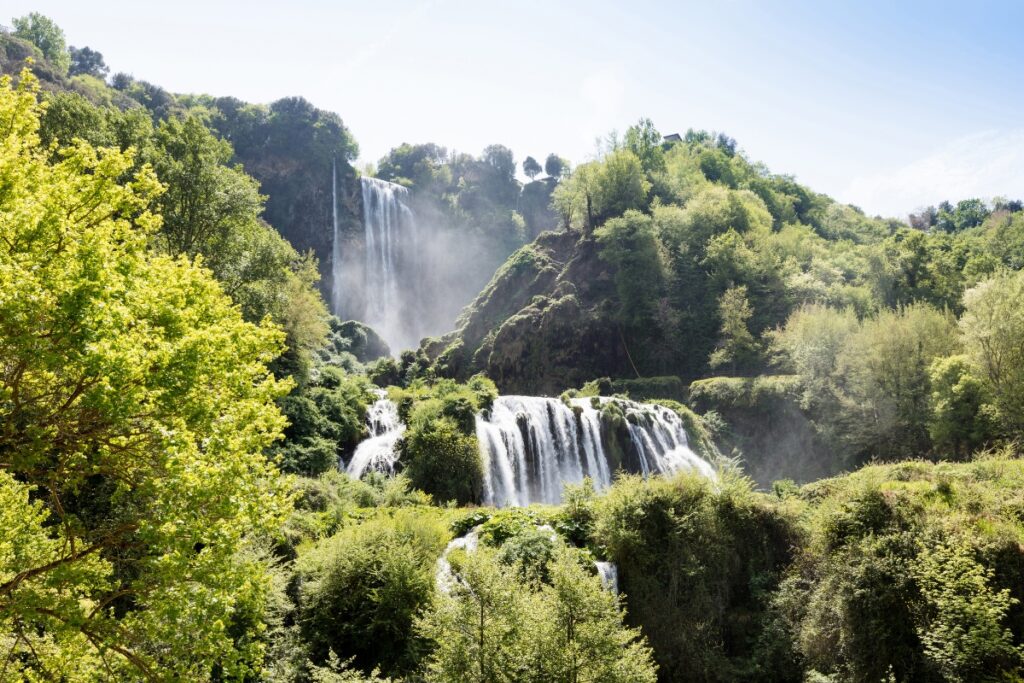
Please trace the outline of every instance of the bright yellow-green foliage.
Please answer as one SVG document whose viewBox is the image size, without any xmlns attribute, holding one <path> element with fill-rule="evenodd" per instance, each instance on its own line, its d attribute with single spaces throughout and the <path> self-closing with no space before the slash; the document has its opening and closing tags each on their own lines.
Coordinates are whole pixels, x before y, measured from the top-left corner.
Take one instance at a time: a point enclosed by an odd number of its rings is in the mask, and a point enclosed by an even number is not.
<svg viewBox="0 0 1024 683">
<path fill-rule="evenodd" d="M 598 578 L 586 571 L 582 563 L 587 561 L 574 549 L 556 541 L 546 567 L 547 583 L 521 577 L 520 567 L 503 565 L 510 558 L 487 548 L 449 556 L 458 579 L 449 594 L 441 595 L 420 624 L 420 632 L 434 641 L 436 647 L 428 664 L 428 680 L 438 683 L 512 683 L 520 681 L 571 681 L 577 683 L 655 683 L 657 670 L 639 629 L 623 627 L 620 598 L 604 588 Z"/>
<path fill-rule="evenodd" d="M 254 634 L 228 631 L 240 612 L 258 613 L 265 581 L 260 566 L 242 558 L 247 539 L 278 526 L 285 503 L 276 472 L 261 454 L 280 432 L 284 422 L 273 402 L 288 387 L 268 374 L 266 364 L 280 352 L 283 336 L 276 328 L 247 323 L 208 272 L 185 260 L 156 255 L 146 248 L 161 219 L 146 209 L 162 188 L 147 167 L 125 181 L 133 155 L 78 142 L 52 164 L 37 135 L 40 112 L 34 77 L 24 71 L 16 88 L 8 77 L 0 80 L 0 469 L 0 515 L 7 539 L 0 546 L 0 677 L 5 680 L 106 679 L 206 679 L 217 666 L 226 678 L 241 676 L 260 657 Z"/>
</svg>

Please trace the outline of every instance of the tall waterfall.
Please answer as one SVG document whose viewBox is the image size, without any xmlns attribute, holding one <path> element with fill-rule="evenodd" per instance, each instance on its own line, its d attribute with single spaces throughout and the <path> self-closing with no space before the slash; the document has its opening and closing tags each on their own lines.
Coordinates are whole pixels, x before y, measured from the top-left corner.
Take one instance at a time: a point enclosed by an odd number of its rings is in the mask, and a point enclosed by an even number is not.
<svg viewBox="0 0 1024 683">
<path fill-rule="evenodd" d="M 359 444 L 345 471 L 354 478 L 359 478 L 368 470 L 381 472 L 391 475 L 395 473 L 398 456 L 396 449 L 397 443 L 405 430 L 405 425 L 401 423 L 395 403 L 390 400 L 383 389 L 377 389 L 377 399 L 367 411 L 367 427 L 371 436 Z"/>
<path fill-rule="evenodd" d="M 690 449 L 683 421 L 673 410 L 654 404 L 644 404 L 618 399 L 599 398 L 596 407 L 591 399 L 571 399 L 567 405 L 561 399 L 504 395 L 496 400 L 490 414 L 477 416 L 476 430 L 485 466 L 484 503 L 498 506 L 560 502 L 563 484 L 580 482 L 589 476 L 597 488 L 608 487 L 617 468 L 644 475 L 667 474 L 686 469 L 694 470 L 710 478 L 715 476 L 714 467 Z M 599 410 L 613 400 L 625 421 L 620 421 L 621 438 L 615 438 Z"/>
<path fill-rule="evenodd" d="M 339 223 L 338 202 L 338 188 L 336 160 L 332 159 L 332 246 L 331 261 L 332 267 L 331 278 L 332 282 L 331 301 L 331 311 L 340 316 L 343 315 L 345 292 L 345 285 L 342 242 Z"/>
<path fill-rule="evenodd" d="M 413 213 L 408 205 L 409 191 L 402 186 L 375 178 L 361 177 L 361 185 L 365 239 L 365 313 L 361 319 L 379 332 L 395 351 L 416 346 L 420 340 L 416 313 L 405 299 L 409 292 L 414 292 L 417 276 L 418 235 Z M 336 286 L 342 279 L 335 277 Z"/>
</svg>

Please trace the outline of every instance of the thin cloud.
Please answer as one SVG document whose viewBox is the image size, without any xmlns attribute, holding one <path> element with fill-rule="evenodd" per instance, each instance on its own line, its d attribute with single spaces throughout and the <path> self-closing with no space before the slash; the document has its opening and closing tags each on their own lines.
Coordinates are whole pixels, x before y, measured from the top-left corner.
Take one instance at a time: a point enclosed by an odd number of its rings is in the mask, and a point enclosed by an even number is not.
<svg viewBox="0 0 1024 683">
<path fill-rule="evenodd" d="M 987 199 L 997 196 L 1016 198 L 1024 196 L 1024 129 L 998 131 L 985 131 L 954 140 L 926 156 L 896 169 L 859 177 L 852 180 L 842 197 L 872 214 L 901 217 L 922 206 L 933 205 L 944 200 L 954 201 L 976 197 Z"/>
<path fill-rule="evenodd" d="M 372 42 L 360 49 L 340 66 L 340 71 L 346 75 L 355 72 L 390 47 L 403 31 L 410 28 L 430 11 L 442 4 L 446 0 L 423 0 L 401 13 L 390 22 L 390 28 Z"/>
</svg>

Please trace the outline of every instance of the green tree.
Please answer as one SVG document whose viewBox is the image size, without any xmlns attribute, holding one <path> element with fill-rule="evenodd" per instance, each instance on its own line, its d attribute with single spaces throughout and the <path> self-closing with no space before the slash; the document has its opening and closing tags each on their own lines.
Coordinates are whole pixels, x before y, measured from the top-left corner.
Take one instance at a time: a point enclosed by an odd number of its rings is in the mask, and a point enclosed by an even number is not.
<svg viewBox="0 0 1024 683">
<path fill-rule="evenodd" d="M 558 542 L 546 569 L 547 584 L 520 577 L 516 567 L 503 565 L 492 550 L 482 547 L 471 553 L 460 552 L 449 558 L 456 579 L 419 624 L 422 633 L 436 644 L 428 665 L 429 680 L 448 683 L 471 681 L 483 683 L 545 681 L 575 683 L 621 682 L 654 683 L 657 674 L 650 650 L 638 630 L 623 626 L 623 613 L 617 597 L 602 586 L 600 579 L 584 569 L 579 552 Z"/>
<path fill-rule="evenodd" d="M 569 178 L 559 184 L 552 196 L 552 202 L 555 209 L 562 217 L 566 227 L 581 227 L 588 235 L 605 219 L 621 215 L 630 209 L 643 210 L 647 208 L 647 198 L 651 185 L 644 175 L 639 159 L 629 150 L 620 149 L 611 153 L 602 160 L 579 165 Z"/>
<path fill-rule="evenodd" d="M 621 215 L 630 209 L 643 210 L 647 208 L 647 199 L 651 185 L 645 176 L 640 159 L 633 153 L 627 150 L 619 150 L 609 155 L 602 161 L 601 172 L 598 177 L 599 192 L 596 210 L 601 218 L 606 218 Z"/>
<path fill-rule="evenodd" d="M 523 162 L 522 166 L 525 174 L 532 180 L 543 170 L 540 164 L 532 156 L 528 156 Z"/>
<path fill-rule="evenodd" d="M 62 29 L 51 19 L 37 12 L 33 12 L 25 16 L 13 19 L 14 35 L 33 43 L 60 74 L 67 74 L 71 63 L 71 57 L 68 51 L 64 33 Z"/>
<path fill-rule="evenodd" d="M 257 321 L 268 315 L 286 330 L 289 353 L 277 366 L 285 374 L 305 375 L 309 352 L 323 343 L 327 333 L 326 309 L 314 286 L 320 275 L 312 256 L 301 256 L 272 228 L 260 220 L 264 198 L 259 193 L 258 183 L 239 168 L 228 165 L 233 155 L 230 144 L 215 137 L 196 114 L 182 119 L 175 118 L 161 122 L 155 137 L 154 164 L 158 176 L 168 187 L 157 203 L 164 219 L 158 243 L 168 254 L 201 257 L 201 263 L 211 270 L 250 321 Z"/>
<path fill-rule="evenodd" d="M 661 146 L 662 142 L 662 137 L 649 118 L 641 118 L 637 123 L 627 129 L 624 139 L 625 147 L 634 153 L 639 160 L 645 172 L 650 173 L 665 170 L 665 163 L 664 154 Z"/>
<path fill-rule="evenodd" d="M 1020 646 L 1015 644 L 1013 634 L 1007 626 L 1009 612 L 1016 602 L 1008 588 L 996 589 L 992 587 L 994 572 L 978 563 L 973 557 L 974 551 L 968 543 L 954 539 L 946 543 L 924 548 L 911 567 L 926 606 L 925 617 L 918 627 L 925 654 L 936 666 L 946 681 L 960 682 L 1003 679 L 1010 680 L 1019 677 L 1024 661 Z"/>
<path fill-rule="evenodd" d="M 886 310 L 863 322 L 858 331 L 850 336 L 838 361 L 843 387 L 845 412 L 861 416 L 846 429 L 848 445 L 864 454 L 874 454 L 891 457 L 914 457 L 930 450 L 931 445 L 928 431 L 931 403 L 930 366 L 935 359 L 955 352 L 957 348 L 955 321 L 948 312 L 939 311 L 926 304 L 916 304 L 895 311 Z"/>
<path fill-rule="evenodd" d="M 620 217 L 611 219 L 596 231 L 595 235 L 601 247 L 600 258 L 616 266 L 615 280 L 619 301 L 619 319 L 628 327 L 654 325 L 665 283 L 665 268 L 660 246 L 651 217 L 631 209 Z"/>
<path fill-rule="evenodd" d="M 62 673 L 82 679 L 207 678 L 216 667 L 226 677 L 241 677 L 257 666 L 261 655 L 256 622 L 244 627 L 246 612 L 260 612 L 266 584 L 262 567 L 242 552 L 254 536 L 270 533 L 282 520 L 286 501 L 277 474 L 261 453 L 279 434 L 284 422 L 273 401 L 288 387 L 270 376 L 265 365 L 280 352 L 283 334 L 273 326 L 248 324 L 207 272 L 182 259 L 156 254 L 147 246 L 161 219 L 148 210 L 161 188 L 148 167 L 133 175 L 131 154 L 77 143 L 52 166 L 38 136 L 40 107 L 32 74 L 24 71 L 15 90 L 8 76 L 0 80 L 0 173 L 6 191 L 0 194 L 0 456 L 4 473 L 0 483 L 5 529 L 18 529 L 14 557 L 0 551 L 0 641 L 14 678 L 53 679 Z"/>
<path fill-rule="evenodd" d="M 541 680 L 564 681 L 568 683 L 654 683 L 657 679 L 651 651 L 643 639 L 639 628 L 625 628 L 622 623 L 623 616 L 618 597 L 603 586 L 598 578 L 584 570 L 577 552 L 562 545 L 556 549 L 547 571 L 550 582 L 541 586 L 539 603 L 545 608 L 540 614 L 540 624 L 530 633 L 539 661 L 532 667 Z"/>
<path fill-rule="evenodd" d="M 930 368 L 931 400 L 931 418 L 929 422 L 929 433 L 937 451 L 947 450 L 957 457 L 964 458 L 983 445 L 994 435 L 993 418 L 987 389 L 983 381 L 976 377 L 968 356 L 958 355 L 934 360 Z"/>
<path fill-rule="evenodd" d="M 92 76 L 102 80 L 106 78 L 109 72 L 108 68 L 101 53 L 88 47 L 78 48 L 71 46 L 69 50 L 70 61 L 69 66 L 69 76 L 84 75 Z"/>
<path fill-rule="evenodd" d="M 453 501 L 459 504 L 475 503 L 481 500 L 483 481 L 483 468 L 476 436 L 461 429 L 455 420 L 447 416 L 437 416 L 430 418 L 421 418 L 407 428 L 400 445 L 403 461 L 413 486 L 430 494 L 442 502 Z"/>
<path fill-rule="evenodd" d="M 741 286 L 731 287 L 722 294 L 719 300 L 719 313 L 721 322 L 719 347 L 710 355 L 709 364 L 712 368 L 729 365 L 733 376 L 740 369 L 757 357 L 758 351 L 757 343 L 750 331 L 747 324 L 753 312 L 747 297 L 747 287 Z"/>
<path fill-rule="evenodd" d="M 1003 272 L 967 291 L 964 296 L 965 311 L 959 322 L 965 351 L 976 369 L 979 376 L 984 378 L 992 394 L 1003 428 L 1016 437 L 1024 430 L 1024 316 L 1024 272 Z"/>
<path fill-rule="evenodd" d="M 425 612 L 433 597 L 435 562 L 450 537 L 446 527 L 440 520 L 421 511 L 396 511 L 391 515 L 348 526 L 335 535 L 319 542 L 298 560 L 298 574 L 301 579 L 299 599 L 299 622 L 312 661 L 317 664 L 328 663 L 331 651 L 343 658 L 354 657 L 356 666 L 366 672 L 378 667 L 389 676 L 414 671 L 427 650 L 427 643 L 413 631 L 415 620 Z"/>
<path fill-rule="evenodd" d="M 435 645 L 427 665 L 429 679 L 438 683 L 503 683 L 526 679 L 529 665 L 524 646 L 528 631 L 539 606 L 528 591 L 523 591 L 487 550 L 481 549 L 475 552 L 451 554 L 447 558 L 460 580 L 450 594 L 440 596 L 418 625 L 419 632 Z"/>
<path fill-rule="evenodd" d="M 593 229 L 597 208 L 595 204 L 598 200 L 600 168 L 598 162 L 590 162 L 576 167 L 570 176 L 558 185 L 552 195 L 552 206 L 562 219 L 565 229 L 580 228 L 585 232 L 589 232 Z"/>
<path fill-rule="evenodd" d="M 545 158 L 544 171 L 549 177 L 557 179 L 561 178 L 563 174 L 567 171 L 569 166 L 567 162 L 555 153 L 551 153 Z"/>
</svg>

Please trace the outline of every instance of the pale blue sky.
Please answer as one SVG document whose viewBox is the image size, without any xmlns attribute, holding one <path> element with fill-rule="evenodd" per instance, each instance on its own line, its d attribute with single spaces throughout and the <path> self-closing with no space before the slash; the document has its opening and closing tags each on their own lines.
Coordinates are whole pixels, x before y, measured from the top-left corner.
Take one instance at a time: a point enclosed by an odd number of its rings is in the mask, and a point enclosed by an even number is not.
<svg viewBox="0 0 1024 683">
<path fill-rule="evenodd" d="M 593 154 L 595 137 L 649 115 L 664 134 L 692 127 L 721 130 L 735 138 L 748 155 L 817 189 L 873 213 L 901 216 L 920 205 L 969 196 L 1024 195 L 1024 2 L 779 1 L 657 2 L 573 2 L 450 0 L 367 2 L 296 0 L 289 2 L 147 1 L 9 0 L 4 6 L 10 17 L 41 10 L 62 25 L 71 44 L 101 50 L 110 66 L 176 91 L 228 94 L 259 103 L 297 94 L 341 115 L 360 143 L 363 161 L 375 160 L 398 143 L 431 141 L 474 154 L 497 141 L 512 148 L 518 160 L 555 151 L 578 163 Z"/>
</svg>

